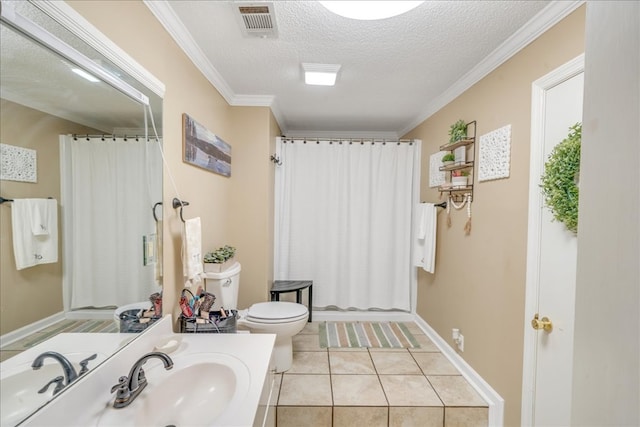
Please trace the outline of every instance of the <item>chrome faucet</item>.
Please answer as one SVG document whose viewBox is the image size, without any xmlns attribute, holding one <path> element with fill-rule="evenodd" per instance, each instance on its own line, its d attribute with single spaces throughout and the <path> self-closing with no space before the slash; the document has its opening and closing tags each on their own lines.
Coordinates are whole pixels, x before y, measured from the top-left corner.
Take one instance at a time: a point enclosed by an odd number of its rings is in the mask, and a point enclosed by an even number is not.
<svg viewBox="0 0 640 427">
<path fill-rule="evenodd" d="M 58 377 L 47 384 L 43 389 L 39 390 L 39 393 L 44 393 L 52 383 L 57 383 L 56 387 L 54 390 L 54 395 L 77 379 L 78 375 L 70 361 L 60 353 L 51 351 L 47 351 L 36 357 L 31 366 L 35 370 L 41 369 L 44 359 L 51 358 L 60 363 L 63 369 L 64 375 L 64 382 Z"/>
<path fill-rule="evenodd" d="M 160 352 L 152 352 L 143 356 L 135 362 L 130 371 L 128 376 L 123 376 L 119 378 L 118 383 L 111 388 L 111 393 L 118 391 L 113 405 L 116 408 L 122 408 L 128 406 L 141 392 L 146 387 L 147 382 L 142 365 L 151 358 L 157 358 L 162 361 L 166 370 L 173 369 L 173 361 L 167 354 Z"/>
</svg>

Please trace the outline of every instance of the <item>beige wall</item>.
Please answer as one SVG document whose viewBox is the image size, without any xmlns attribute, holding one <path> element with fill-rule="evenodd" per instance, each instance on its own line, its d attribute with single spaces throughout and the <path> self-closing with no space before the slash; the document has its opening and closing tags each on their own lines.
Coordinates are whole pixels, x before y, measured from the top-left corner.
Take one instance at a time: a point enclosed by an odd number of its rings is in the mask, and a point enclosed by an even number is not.
<svg viewBox="0 0 640 427">
<path fill-rule="evenodd" d="M 240 305 L 265 299 L 269 272 L 269 216 L 268 183 L 270 178 L 269 141 L 271 120 L 269 109 L 265 107 L 231 107 L 204 77 L 176 44 L 149 10 L 141 1 L 116 2 L 100 0 L 96 1 L 73 1 L 67 2 L 108 37 L 166 85 L 166 92 L 163 104 L 163 144 L 168 165 L 164 171 L 164 285 L 163 292 L 164 302 L 176 316 L 179 312 L 176 302 L 184 283 L 180 258 L 181 238 L 181 223 L 170 203 L 178 195 L 191 204 L 183 210 L 185 218 L 200 217 L 202 221 L 203 251 L 207 252 L 225 244 L 236 245 L 238 258 L 242 263 Z M 185 112 L 232 146 L 232 170 L 229 178 L 183 163 L 182 158 L 182 131 L 181 116 Z"/>
<path fill-rule="evenodd" d="M 466 210 L 452 211 L 450 229 L 446 225 L 446 211 L 439 211 L 435 276 L 419 271 L 417 313 L 451 344 L 451 328 L 459 328 L 465 339 L 464 352 L 459 354 L 505 399 L 505 424 L 511 426 L 520 425 L 525 287 L 531 104 L 531 83 L 584 51 L 584 5 L 527 47 L 405 136 L 423 140 L 421 200 L 439 202 L 439 193 L 428 186 L 429 156 L 438 151 L 438 147 L 448 141 L 448 129 L 456 120 L 477 121 L 479 136 L 510 123 L 512 132 L 510 175 L 508 179 L 476 183 L 474 191 L 472 229 L 470 236 L 465 236 Z"/>
<path fill-rule="evenodd" d="M 0 296 L 0 336 L 57 313 L 63 311 L 62 290 L 62 231 L 59 211 L 58 219 L 59 238 L 57 263 L 40 265 L 16 271 L 11 226 L 11 203 L 0 204 Z M 95 133 L 95 130 L 1 99 L 0 104 L 0 141 L 5 144 L 36 150 L 37 160 L 37 183 L 32 183 L 1 180 L 0 185 L 0 196 L 7 198 L 41 198 L 52 197 L 60 201 L 59 135 L 73 133 Z"/>
<path fill-rule="evenodd" d="M 272 229 L 273 181 L 272 177 L 274 166 L 269 160 L 271 149 L 270 142 L 276 140 L 270 133 L 273 116 L 268 108 L 249 107 L 241 108 L 235 107 L 232 122 L 234 129 L 234 154 L 232 192 L 226 208 L 233 214 L 233 220 L 229 224 L 233 242 L 241 250 L 237 256 L 242 265 L 239 296 L 239 307 L 247 307 L 256 302 L 265 301 L 268 296 L 268 289 L 272 275 Z M 236 163 L 235 158 L 241 159 Z"/>
</svg>

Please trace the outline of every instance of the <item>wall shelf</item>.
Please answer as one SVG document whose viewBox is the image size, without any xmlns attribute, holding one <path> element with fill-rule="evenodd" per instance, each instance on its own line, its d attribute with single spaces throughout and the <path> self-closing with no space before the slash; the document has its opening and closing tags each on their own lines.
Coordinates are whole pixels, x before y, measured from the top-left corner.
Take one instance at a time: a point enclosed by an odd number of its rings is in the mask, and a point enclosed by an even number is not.
<svg viewBox="0 0 640 427">
<path fill-rule="evenodd" d="M 440 151 L 452 151 L 461 146 L 468 146 L 475 143 L 475 136 L 472 137 L 468 137 L 464 139 L 458 141 L 454 143 L 450 143 L 446 144 L 440 146 Z M 466 124 L 468 126 L 472 124 L 475 124 L 475 120 Z M 475 133 L 475 126 L 474 128 L 474 135 Z"/>
<path fill-rule="evenodd" d="M 439 169 L 441 171 L 450 171 L 464 169 L 473 167 L 474 163 L 473 161 L 469 161 L 465 163 L 461 163 L 450 165 L 441 166 Z"/>
<path fill-rule="evenodd" d="M 473 201 L 473 191 L 475 180 L 475 170 L 474 168 L 476 155 L 475 154 L 476 131 L 477 125 L 475 120 L 467 123 L 467 137 L 453 143 L 449 143 L 439 146 L 440 151 L 445 151 L 452 152 L 460 147 L 466 147 L 465 154 L 465 161 L 447 165 L 440 166 L 439 170 L 447 173 L 448 180 L 446 184 L 438 187 L 438 191 L 442 193 L 446 193 L 456 201 L 462 201 L 468 193 Z M 451 184 L 454 171 L 462 171 L 465 170 L 470 171 L 467 178 L 468 184 L 465 186 L 455 186 Z"/>
</svg>

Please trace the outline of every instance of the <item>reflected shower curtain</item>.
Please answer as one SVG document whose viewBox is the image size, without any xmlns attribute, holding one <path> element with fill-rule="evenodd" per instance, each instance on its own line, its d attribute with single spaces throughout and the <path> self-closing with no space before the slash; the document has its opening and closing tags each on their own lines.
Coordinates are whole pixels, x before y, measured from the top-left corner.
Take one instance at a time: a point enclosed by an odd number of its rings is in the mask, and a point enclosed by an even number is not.
<svg viewBox="0 0 640 427">
<path fill-rule="evenodd" d="M 134 138 L 104 137 L 87 138 L 62 135 L 60 139 L 62 164 L 62 208 L 64 240 L 64 294 L 65 310 L 92 307 L 120 306 L 135 302 L 148 300 L 150 294 L 159 290 L 155 282 L 154 264 L 143 265 L 143 237 L 156 233 L 152 205 L 162 199 L 162 163 L 157 142 Z"/>
<path fill-rule="evenodd" d="M 275 280 L 314 280 L 314 306 L 347 309 L 396 309 L 410 311 L 412 271 L 411 262 L 412 208 L 418 201 L 420 143 L 340 142 L 291 140 L 278 142 L 279 155 L 283 165 L 276 166 Z"/>
</svg>

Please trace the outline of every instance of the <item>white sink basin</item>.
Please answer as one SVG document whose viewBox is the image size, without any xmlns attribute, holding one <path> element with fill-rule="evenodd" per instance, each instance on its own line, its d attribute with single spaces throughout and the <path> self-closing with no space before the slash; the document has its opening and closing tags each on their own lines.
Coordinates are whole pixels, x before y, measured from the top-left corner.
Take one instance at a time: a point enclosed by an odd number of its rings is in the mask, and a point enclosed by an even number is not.
<svg viewBox="0 0 640 427">
<path fill-rule="evenodd" d="M 50 385 L 47 391 L 43 393 L 37 392 L 50 381 L 56 377 L 64 375 L 62 366 L 54 360 L 47 358 L 40 370 L 34 370 L 31 366 L 31 362 L 19 364 L 1 372 L 0 381 L 0 425 L 14 425 L 21 421 L 35 410 L 43 405 L 54 397 L 55 384 Z M 81 368 L 79 362 L 95 353 L 71 353 L 63 355 L 72 362 L 78 374 Z M 89 362 L 90 369 L 105 359 L 106 355 L 98 353 L 97 357 Z"/>
<path fill-rule="evenodd" d="M 110 406 L 103 411 L 98 421 L 98 426 L 182 425 L 199 426 L 229 425 L 234 415 L 242 410 L 242 402 L 250 388 L 250 373 L 246 365 L 236 357 L 220 353 L 198 353 L 173 357 L 174 367 L 167 371 L 157 359 L 149 359 L 143 367 L 148 383 L 146 387 L 128 407 L 117 409 Z"/>
</svg>

